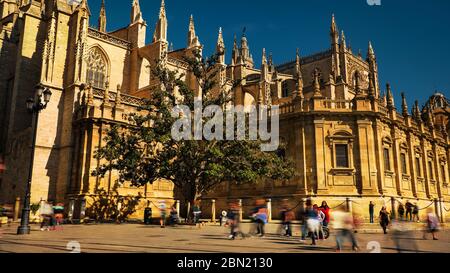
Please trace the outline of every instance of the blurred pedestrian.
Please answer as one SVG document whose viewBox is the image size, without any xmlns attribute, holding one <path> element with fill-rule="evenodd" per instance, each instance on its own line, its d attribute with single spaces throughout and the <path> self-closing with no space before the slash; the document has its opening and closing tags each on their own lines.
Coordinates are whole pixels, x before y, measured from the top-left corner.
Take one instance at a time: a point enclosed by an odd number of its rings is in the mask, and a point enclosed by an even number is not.
<svg viewBox="0 0 450 273">
<path fill-rule="evenodd" d="M 427 211 L 427 229 L 424 234 L 423 238 L 426 240 L 427 238 L 427 232 L 432 234 L 433 241 L 434 240 L 438 240 L 437 235 L 438 230 L 439 232 L 439 220 L 437 216 L 433 213 L 433 209 L 429 208 Z"/>
<path fill-rule="evenodd" d="M 40 230 L 43 231 L 49 231 L 53 229 L 53 225 L 54 213 L 53 207 L 51 202 L 43 201 L 42 200 L 40 210 L 40 214 L 42 218 L 42 221 L 40 226 Z"/>
<path fill-rule="evenodd" d="M 328 206 L 326 201 L 323 201 L 321 206 L 318 208 L 324 213 L 325 217 L 325 218 L 323 222 L 323 227 L 328 227 L 330 220 L 330 210 L 329 206 Z"/>
<path fill-rule="evenodd" d="M 166 219 L 167 208 L 165 200 L 161 200 L 159 203 L 160 217 L 160 227 L 165 229 Z"/>
<path fill-rule="evenodd" d="M 415 253 L 418 252 L 418 248 L 416 240 L 410 238 L 414 238 L 414 230 L 410 228 L 410 226 L 404 221 L 393 220 L 390 226 L 392 239 L 398 252 L 401 253 L 407 252 L 411 252 Z"/>
<path fill-rule="evenodd" d="M 375 205 L 371 200 L 369 206 L 369 207 L 370 223 L 374 223 L 374 211 Z"/>
<path fill-rule="evenodd" d="M 230 232 L 229 239 L 232 240 L 236 239 L 239 235 L 240 235 L 243 240 L 245 236 L 241 229 L 240 224 L 240 209 L 239 205 L 235 203 L 231 203 L 229 211 L 227 215 L 227 223 L 230 228 Z"/>
<path fill-rule="evenodd" d="M 53 206 L 54 216 L 54 221 L 55 229 L 59 228 L 60 230 L 62 227 L 62 225 L 64 221 L 64 205 L 63 203 L 59 203 L 55 205 L 57 206 Z"/>
<path fill-rule="evenodd" d="M 403 220 L 404 215 L 405 213 L 405 209 L 402 203 L 399 203 L 398 210 L 399 219 L 402 220 Z"/>
<path fill-rule="evenodd" d="M 283 212 L 281 213 L 282 219 L 282 225 L 285 231 L 285 232 L 284 236 L 291 237 L 292 237 L 292 222 L 295 218 L 295 215 L 291 208 L 289 208 L 287 201 L 285 201 L 281 210 Z"/>
<path fill-rule="evenodd" d="M 175 204 L 171 207 L 170 214 L 170 222 L 171 226 L 173 226 L 177 225 L 179 221 L 178 218 L 178 212 L 176 206 L 176 204 Z"/>
<path fill-rule="evenodd" d="M 331 213 L 331 218 L 333 227 L 336 232 L 336 242 L 337 246 L 336 248 L 336 252 L 341 252 L 345 238 L 349 238 L 352 243 L 352 249 L 357 252 L 359 248 L 357 242 L 354 232 L 355 227 L 354 222 L 353 216 L 349 213 L 342 210 L 342 208 L 338 208 L 337 210 Z"/>
<path fill-rule="evenodd" d="M 199 224 L 199 228 L 201 228 L 200 217 L 201 219 L 201 211 L 199 202 L 198 201 L 194 203 L 193 209 L 194 223 L 195 225 Z"/>
<path fill-rule="evenodd" d="M 406 214 L 405 216 L 407 221 L 412 221 L 412 213 L 414 205 L 408 200 L 407 201 L 405 205 L 406 209 Z"/>
<path fill-rule="evenodd" d="M 412 221 L 417 221 L 418 224 L 420 222 L 419 215 L 419 209 L 420 211 L 418 204 L 416 203 L 418 202 L 414 203 L 413 210 L 412 215 L 413 213 Z"/>
<path fill-rule="evenodd" d="M 306 205 L 305 213 L 305 217 L 304 234 L 302 234 L 302 239 L 303 241 L 306 236 L 310 236 L 312 241 L 312 245 L 316 245 L 316 233 L 318 236 L 319 232 L 320 223 L 318 219 L 318 213 L 316 209 L 315 211 L 311 201 L 312 200 L 307 200 Z"/>
<path fill-rule="evenodd" d="M 316 203 L 313 207 L 314 211 L 317 216 L 317 219 L 319 222 L 317 237 L 317 239 L 324 239 L 323 226 L 323 222 L 325 219 L 325 215 L 319 208 L 317 204 Z"/>
<path fill-rule="evenodd" d="M 220 226 L 224 225 L 227 226 L 227 216 L 228 212 L 224 210 L 222 210 L 220 218 Z"/>
<path fill-rule="evenodd" d="M 264 200 L 261 199 L 256 201 L 256 206 L 253 211 L 253 216 L 257 230 L 256 235 L 260 235 L 258 236 L 263 237 L 265 236 L 265 224 L 267 223 L 268 219 L 268 212 L 267 207 Z"/>
<path fill-rule="evenodd" d="M 390 222 L 390 218 L 389 213 L 387 210 L 385 206 L 383 206 L 379 214 L 379 221 L 385 235 L 386 233 L 387 235 L 387 228 Z"/>
</svg>

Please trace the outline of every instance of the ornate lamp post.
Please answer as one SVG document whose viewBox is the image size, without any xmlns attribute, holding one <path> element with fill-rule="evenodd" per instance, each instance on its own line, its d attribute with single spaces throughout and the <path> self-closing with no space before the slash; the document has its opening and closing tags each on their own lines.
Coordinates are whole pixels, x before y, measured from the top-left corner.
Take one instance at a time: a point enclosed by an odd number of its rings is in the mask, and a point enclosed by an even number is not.
<svg viewBox="0 0 450 273">
<path fill-rule="evenodd" d="M 31 155 L 29 167 L 28 179 L 26 187 L 26 191 L 24 200 L 21 220 L 21 224 L 18 229 L 17 232 L 18 235 L 30 234 L 30 228 L 29 224 L 30 210 L 31 185 L 32 179 L 34 156 L 35 150 L 35 146 L 38 123 L 39 112 L 47 107 L 48 102 L 49 103 L 52 93 L 49 89 L 40 84 L 35 87 L 35 98 L 29 98 L 26 103 L 27 108 L 33 116 L 33 120 L 34 128 L 32 138 Z"/>
</svg>

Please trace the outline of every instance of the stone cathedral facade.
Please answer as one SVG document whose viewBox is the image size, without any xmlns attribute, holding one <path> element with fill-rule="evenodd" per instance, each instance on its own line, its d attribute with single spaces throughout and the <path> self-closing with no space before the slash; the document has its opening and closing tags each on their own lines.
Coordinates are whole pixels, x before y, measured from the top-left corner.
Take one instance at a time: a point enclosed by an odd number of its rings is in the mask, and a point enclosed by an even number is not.
<svg viewBox="0 0 450 273">
<path fill-rule="evenodd" d="M 262 181 L 256 185 L 235 187 L 226 182 L 201 202 L 204 213 L 226 208 L 228 200 L 240 200 L 245 210 L 259 197 L 270 199 L 271 213 L 276 219 L 276 210 L 280 201 L 287 198 L 294 206 L 306 198 L 312 198 L 315 202 L 328 201 L 332 207 L 349 201 L 353 210 L 365 212 L 369 200 L 392 209 L 408 200 L 418 203 L 421 208 L 432 207 L 444 221 L 450 206 L 450 151 L 449 126 L 450 104 L 443 94 L 432 92 L 429 100 L 408 108 L 405 96 L 397 108 L 391 88 L 380 85 L 375 51 L 369 42 L 366 58 L 354 53 L 346 44 L 344 32 L 339 32 L 333 15 L 330 31 L 330 46 L 328 50 L 309 56 L 292 53 L 293 61 L 279 65 L 274 64 L 270 55 L 263 50 L 261 62 L 255 63 L 245 32 L 230 50 L 226 50 L 220 28 L 216 51 L 231 53 L 231 63 L 227 64 L 223 55 L 217 67 L 219 80 L 233 94 L 235 105 L 279 105 L 281 140 L 286 145 L 285 156 L 295 160 L 296 174 L 291 181 Z M 161 59 L 169 69 L 184 72 L 186 81 L 196 93 L 199 89 L 183 58 L 204 47 L 196 34 L 193 17 L 189 21 L 187 44 L 184 49 L 172 50 L 167 39 L 168 24 L 163 0 L 150 43 L 146 43 L 147 23 L 143 17 L 138 0 L 132 1 L 130 23 L 122 29 L 107 31 L 107 11 L 103 0 L 97 28 L 90 27 L 89 21 L 92 16 L 87 1 L 40 0 L 0 0 L 0 155 L 7 169 L 0 175 L 0 203 L 13 203 L 16 197 L 24 197 L 29 161 L 34 160 L 32 191 L 32 203 L 47 200 L 65 203 L 75 217 L 81 217 L 91 197 L 97 194 L 99 189 L 110 191 L 115 188 L 115 173 L 102 179 L 89 175 L 100 164 L 94 157 L 95 149 L 104 144 L 102 139 L 111 124 L 126 124 L 126 115 L 135 111 L 140 103 L 158 83 L 151 75 L 151 68 Z M 136 217 L 141 217 L 143 208 L 160 200 L 176 200 L 174 185 L 166 180 L 139 189 L 120 184 L 119 195 L 142 196 Z M 35 158 L 30 159 L 32 119 L 25 106 L 26 99 L 33 96 L 34 88 L 40 82 L 54 93 L 47 109 L 41 112 L 38 123 Z"/>
</svg>

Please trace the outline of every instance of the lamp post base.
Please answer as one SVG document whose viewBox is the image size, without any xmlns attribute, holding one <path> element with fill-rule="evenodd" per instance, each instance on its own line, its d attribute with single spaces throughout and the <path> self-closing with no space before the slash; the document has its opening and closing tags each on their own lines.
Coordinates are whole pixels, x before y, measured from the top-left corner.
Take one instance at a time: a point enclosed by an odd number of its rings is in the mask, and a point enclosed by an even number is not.
<svg viewBox="0 0 450 273">
<path fill-rule="evenodd" d="M 19 226 L 17 231 L 17 235 L 26 235 L 30 234 L 31 229 L 30 226 Z"/>
</svg>

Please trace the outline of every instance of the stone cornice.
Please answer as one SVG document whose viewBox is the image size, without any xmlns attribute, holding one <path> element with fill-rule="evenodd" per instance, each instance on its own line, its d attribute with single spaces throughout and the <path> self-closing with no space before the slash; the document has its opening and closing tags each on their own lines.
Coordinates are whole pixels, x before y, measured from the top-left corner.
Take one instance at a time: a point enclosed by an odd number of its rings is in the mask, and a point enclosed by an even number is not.
<svg viewBox="0 0 450 273">
<path fill-rule="evenodd" d="M 88 37 L 99 39 L 106 42 L 123 48 L 129 50 L 131 49 L 131 43 L 122 39 L 116 37 L 107 33 L 104 33 L 90 27 L 88 29 Z"/>
</svg>

